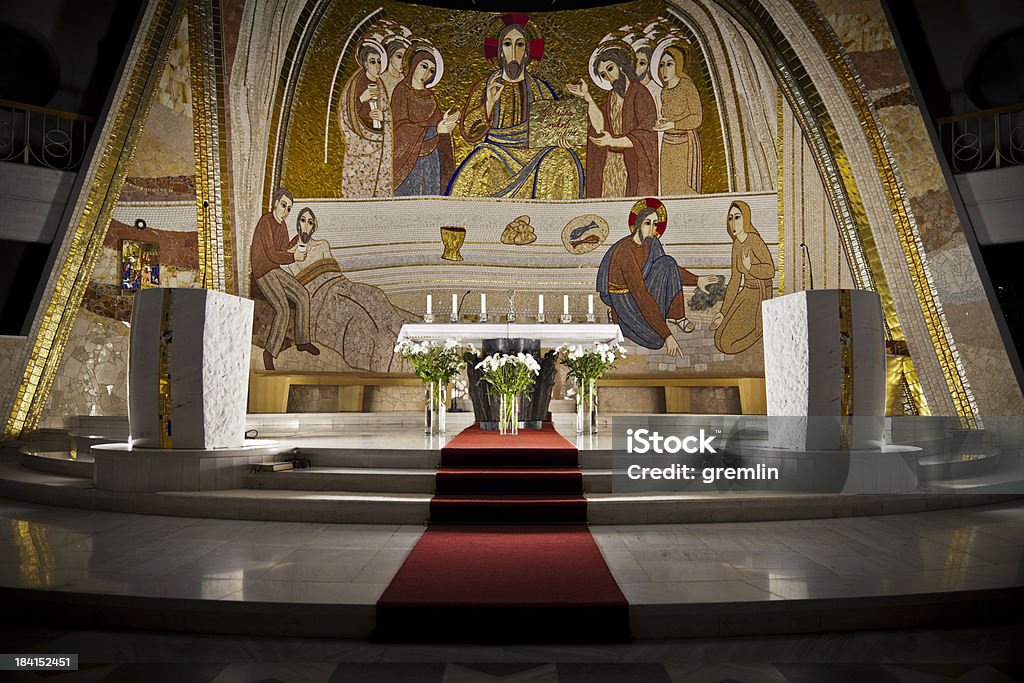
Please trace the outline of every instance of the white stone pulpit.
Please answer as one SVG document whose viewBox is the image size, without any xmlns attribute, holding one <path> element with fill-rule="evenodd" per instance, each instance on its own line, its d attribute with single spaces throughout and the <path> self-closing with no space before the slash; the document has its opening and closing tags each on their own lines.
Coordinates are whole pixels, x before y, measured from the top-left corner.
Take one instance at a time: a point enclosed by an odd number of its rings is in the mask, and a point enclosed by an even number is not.
<svg viewBox="0 0 1024 683">
<path fill-rule="evenodd" d="M 136 292 L 132 312 L 128 376 L 128 408 L 131 445 L 136 448 L 186 449 L 238 448 L 244 444 L 245 424 L 254 304 L 250 300 L 206 289 L 154 288 Z"/>
<path fill-rule="evenodd" d="M 762 307 L 769 442 L 771 447 L 802 451 L 876 449 L 883 446 L 886 385 L 886 363 L 882 314 L 879 296 L 875 292 L 855 290 L 809 290 L 764 301 Z"/>
</svg>

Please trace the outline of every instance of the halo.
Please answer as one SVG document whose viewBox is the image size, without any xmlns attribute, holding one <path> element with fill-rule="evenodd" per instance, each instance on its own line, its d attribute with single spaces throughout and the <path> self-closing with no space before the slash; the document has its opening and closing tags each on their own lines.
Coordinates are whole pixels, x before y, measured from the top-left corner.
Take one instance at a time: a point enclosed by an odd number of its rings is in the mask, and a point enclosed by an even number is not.
<svg viewBox="0 0 1024 683">
<path fill-rule="evenodd" d="M 545 43 L 543 36 L 539 29 L 528 14 L 520 13 L 507 13 L 495 18 L 490 24 L 484 37 L 483 49 L 485 57 L 489 60 L 496 59 L 500 48 L 498 44 L 498 36 L 505 27 L 514 24 L 521 28 L 527 41 L 527 54 L 532 61 L 541 61 L 544 53 Z"/>
<path fill-rule="evenodd" d="M 659 65 L 662 56 L 667 48 L 674 45 L 683 52 L 688 62 L 692 54 L 685 41 L 675 36 L 669 36 L 661 41 L 654 50 L 651 57 L 650 72 L 652 80 L 663 88 L 665 84 L 661 81 Z M 684 69 L 688 68 L 688 64 L 684 64 Z"/>
<path fill-rule="evenodd" d="M 434 77 L 430 82 L 425 84 L 425 88 L 430 89 L 438 84 L 444 72 L 444 62 L 440 52 L 437 48 L 430 44 L 417 42 L 412 44 L 407 48 L 403 61 L 403 72 L 408 75 L 411 64 L 413 58 L 417 52 L 425 51 L 431 53 L 433 59 L 435 63 L 436 68 Z"/>
<path fill-rule="evenodd" d="M 412 43 L 408 37 L 397 33 L 391 33 L 387 35 L 380 41 L 382 46 L 386 48 L 387 44 L 394 42 L 401 43 L 406 48 L 410 47 Z"/>
<path fill-rule="evenodd" d="M 360 62 L 359 55 L 365 45 L 374 49 L 378 54 L 381 60 L 381 72 L 386 68 L 386 52 L 380 42 L 373 38 L 367 38 L 360 41 L 357 48 L 353 53 L 353 57 L 357 63 L 358 70 L 364 70 L 364 65 Z"/>
<path fill-rule="evenodd" d="M 653 42 L 650 36 L 645 35 L 641 35 L 630 41 L 632 47 L 635 52 L 645 47 L 652 47 Z"/>
<path fill-rule="evenodd" d="M 634 226 L 638 213 L 642 210 L 648 208 L 655 208 L 658 221 L 656 225 L 656 231 L 659 237 L 663 236 L 667 228 L 668 215 L 667 210 L 663 202 L 655 198 L 643 198 L 634 203 L 629 215 L 630 231 L 634 232 Z"/>
<path fill-rule="evenodd" d="M 634 50 L 630 44 L 618 39 L 614 39 L 609 41 L 601 41 L 592 53 L 588 63 L 588 73 L 593 83 L 603 90 L 608 91 L 612 90 L 612 84 L 597 76 L 594 71 L 596 66 L 595 61 L 598 55 L 606 49 L 612 47 L 617 47 L 622 49 L 630 59 L 631 66 L 635 69 L 636 63 L 636 56 Z"/>
</svg>

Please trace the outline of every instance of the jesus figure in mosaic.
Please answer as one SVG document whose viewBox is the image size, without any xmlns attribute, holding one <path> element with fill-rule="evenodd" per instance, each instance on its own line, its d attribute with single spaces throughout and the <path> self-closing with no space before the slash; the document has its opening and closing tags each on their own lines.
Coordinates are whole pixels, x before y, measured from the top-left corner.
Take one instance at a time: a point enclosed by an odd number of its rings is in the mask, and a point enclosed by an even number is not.
<svg viewBox="0 0 1024 683">
<path fill-rule="evenodd" d="M 530 108 L 538 102 L 559 100 L 557 94 L 547 82 L 530 73 L 529 66 L 543 58 L 544 40 L 527 14 L 506 14 L 495 21 L 485 40 L 484 50 L 487 57 L 497 61 L 498 68 L 473 84 L 462 112 L 460 131 L 465 140 L 475 146 L 456 170 L 447 189 L 447 195 L 459 196 L 560 199 L 580 198 L 583 194 L 583 167 L 579 157 L 567 143 L 534 147 L 530 145 Z"/>
</svg>

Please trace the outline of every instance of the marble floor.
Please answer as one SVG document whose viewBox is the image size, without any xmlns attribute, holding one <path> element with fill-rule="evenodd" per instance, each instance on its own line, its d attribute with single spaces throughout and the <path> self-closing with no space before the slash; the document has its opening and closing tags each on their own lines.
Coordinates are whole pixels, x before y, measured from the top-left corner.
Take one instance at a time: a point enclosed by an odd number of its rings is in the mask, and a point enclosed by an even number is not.
<svg viewBox="0 0 1024 683">
<path fill-rule="evenodd" d="M 699 524 L 596 526 L 590 528 L 611 570 L 632 605 L 768 601 L 897 595 L 1024 586 L 1024 501 L 991 506 L 899 515 L 816 520 Z M 373 605 L 424 530 L 422 526 L 270 522 L 142 515 L 52 507 L 0 499 L 0 586 L 106 594 L 235 601 L 296 602 Z"/>
<path fill-rule="evenodd" d="M 5 681 L 57 683 L 270 683 L 792 683 L 1009 683 L 1022 680 L 1024 673 L 1020 652 L 1024 651 L 1024 626 L 898 630 L 838 634 L 710 639 L 597 646 L 440 646 L 430 647 L 374 644 L 318 639 L 255 638 L 142 633 L 117 631 L 74 631 L 0 626 L 0 640 L 11 653 L 79 653 L 78 672 L 8 672 Z"/>
</svg>

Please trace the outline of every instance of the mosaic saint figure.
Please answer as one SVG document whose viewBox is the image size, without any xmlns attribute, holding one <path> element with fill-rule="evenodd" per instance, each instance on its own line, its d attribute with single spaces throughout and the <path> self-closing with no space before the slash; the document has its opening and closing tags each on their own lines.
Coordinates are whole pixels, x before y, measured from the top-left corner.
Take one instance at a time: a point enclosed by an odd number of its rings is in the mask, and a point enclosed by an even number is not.
<svg viewBox="0 0 1024 683">
<path fill-rule="evenodd" d="M 330 244 L 327 240 L 317 239 L 314 236 L 319 226 L 318 220 L 311 208 L 305 207 L 299 212 L 296 222 L 296 235 L 293 241 L 296 245 L 296 253 L 305 257 L 294 262 L 282 267 L 289 273 L 296 275 L 310 264 L 322 259 L 331 257 Z"/>
<path fill-rule="evenodd" d="M 286 220 L 294 201 L 290 192 L 284 188 L 279 188 L 274 192 L 272 209 L 260 218 L 255 228 L 251 245 L 250 265 L 252 278 L 257 288 L 273 309 L 273 317 L 268 338 L 264 347 L 263 358 L 266 370 L 275 370 L 274 361 L 282 347 L 290 314 L 289 303 L 295 306 L 294 338 L 298 350 L 319 356 L 320 351 L 310 340 L 310 297 L 306 289 L 283 266 L 306 259 L 305 251 L 298 248 L 299 235 L 289 239 Z"/>
<path fill-rule="evenodd" d="M 529 16 L 522 14 L 506 14 L 495 21 L 484 42 L 484 54 L 497 62 L 498 68 L 476 82 L 471 88 L 462 111 L 460 133 L 474 147 L 456 170 L 446 194 L 454 196 L 503 197 L 557 199 L 581 198 L 583 194 L 583 167 L 578 155 L 568 145 L 531 147 L 529 122 L 532 107 L 537 102 L 558 100 L 558 96 L 548 83 L 530 73 L 529 67 L 543 57 L 544 41 Z"/>
<path fill-rule="evenodd" d="M 340 124 L 345 140 L 344 165 L 342 173 L 342 192 L 344 197 L 370 197 L 387 196 L 391 193 L 392 155 L 392 127 L 388 93 L 381 86 L 380 78 L 385 56 L 383 48 L 373 41 L 364 41 L 356 53 L 360 68 L 345 85 L 341 101 Z"/>
<path fill-rule="evenodd" d="M 299 212 L 296 227 L 299 249 L 305 248 L 305 258 L 283 267 L 309 292 L 311 332 L 320 343 L 336 351 L 350 368 L 374 372 L 395 371 L 400 360 L 393 355 L 393 341 L 403 324 L 412 320 L 406 312 L 394 307 L 381 289 L 372 285 L 354 282 L 345 276 L 337 259 L 332 255 L 329 241 L 315 238 L 320 223 L 312 208 L 306 207 Z"/>
<path fill-rule="evenodd" d="M 658 71 L 663 87 L 661 94 L 661 115 L 654 129 L 663 133 L 661 149 L 661 191 L 663 195 L 678 195 L 697 194 L 701 193 L 702 157 L 700 138 L 697 129 L 703 120 L 703 111 L 697 87 L 685 71 L 686 53 L 676 45 L 669 45 L 660 52 Z"/>
<path fill-rule="evenodd" d="M 714 276 L 698 276 L 678 265 L 675 259 L 665 253 L 660 238 L 667 226 L 667 210 L 662 202 L 652 197 L 635 202 L 629 215 L 630 234 L 616 242 L 604 255 L 598 271 L 596 287 L 602 301 L 611 308 L 613 321 L 617 323 L 625 337 L 644 347 L 654 349 L 664 348 L 669 355 L 676 356 L 681 352 L 669 326 L 671 324 L 685 333 L 691 333 L 696 327 L 686 316 L 683 286 L 696 286 L 705 291 L 708 284 L 716 280 Z"/>
<path fill-rule="evenodd" d="M 634 66 L 635 54 L 630 46 L 614 41 L 598 47 L 591 59 L 591 69 L 594 82 L 609 91 L 602 106 L 598 107 L 583 79 L 578 85 L 566 85 L 569 91 L 587 102 L 590 127 L 586 161 L 586 196 L 595 198 L 651 195 L 658 192 L 659 157 L 657 146 L 657 134 L 654 129 L 657 119 L 656 105 L 650 91 L 639 82 Z"/>
<path fill-rule="evenodd" d="M 405 76 L 395 87 L 392 102 L 394 129 L 393 183 L 395 196 L 441 195 L 451 175 L 453 166 L 453 154 L 450 134 L 458 122 L 459 112 L 441 111 L 431 88 L 440 80 L 443 70 L 443 62 L 439 52 L 431 46 L 420 45 L 409 47 L 406 56 L 407 65 Z"/>
<path fill-rule="evenodd" d="M 386 58 L 386 68 L 381 74 L 379 79 L 385 90 L 389 101 L 391 100 L 395 88 L 404 76 L 404 58 L 411 41 L 402 36 L 393 35 L 385 39 L 383 44 Z"/>
<path fill-rule="evenodd" d="M 658 116 L 661 117 L 661 95 L 662 87 L 658 80 L 652 77 L 656 65 L 651 64 L 653 49 L 648 38 L 643 38 L 634 42 L 633 46 L 636 57 L 636 70 L 639 82 L 650 90 L 656 105 Z"/>
<path fill-rule="evenodd" d="M 776 271 L 770 251 L 752 223 L 750 207 L 747 203 L 737 200 L 730 205 L 727 216 L 727 231 L 732 241 L 731 262 L 731 274 L 720 313 L 716 315 L 710 327 L 715 333 L 715 345 L 722 353 L 735 354 L 742 352 L 761 339 L 763 331 L 761 302 L 773 296 L 773 281 Z"/>
</svg>

